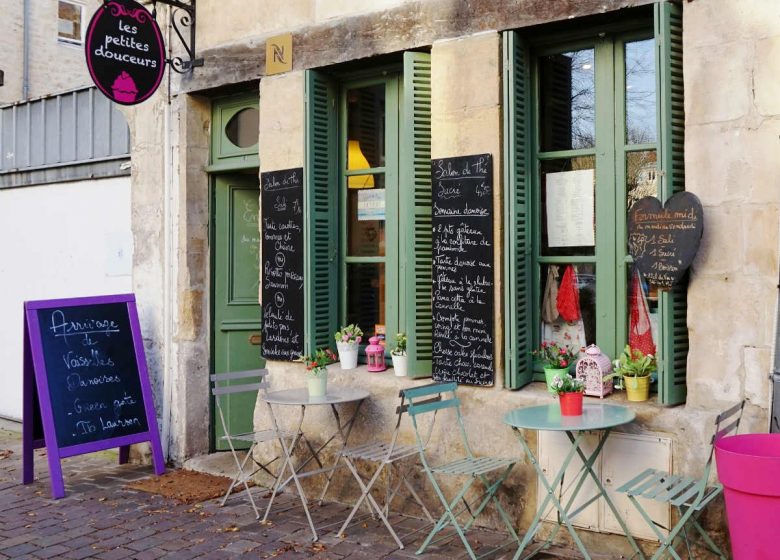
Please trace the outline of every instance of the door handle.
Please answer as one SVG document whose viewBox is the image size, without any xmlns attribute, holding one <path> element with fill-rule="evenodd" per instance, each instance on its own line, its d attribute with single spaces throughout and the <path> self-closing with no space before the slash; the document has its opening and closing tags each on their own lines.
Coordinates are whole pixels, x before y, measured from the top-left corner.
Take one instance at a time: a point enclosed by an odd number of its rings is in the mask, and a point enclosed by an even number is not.
<svg viewBox="0 0 780 560">
<path fill-rule="evenodd" d="M 249 336 L 248 340 L 251 345 L 261 345 L 262 339 L 262 335 L 260 334 L 254 334 Z"/>
</svg>

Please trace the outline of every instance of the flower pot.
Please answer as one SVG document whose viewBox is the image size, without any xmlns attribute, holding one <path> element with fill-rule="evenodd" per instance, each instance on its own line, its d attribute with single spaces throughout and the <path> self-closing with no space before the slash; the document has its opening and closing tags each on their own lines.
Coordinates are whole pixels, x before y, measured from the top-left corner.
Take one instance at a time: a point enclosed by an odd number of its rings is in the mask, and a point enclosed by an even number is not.
<svg viewBox="0 0 780 560">
<path fill-rule="evenodd" d="M 780 466 L 780 434 L 744 434 L 721 438 L 715 444 L 715 453 L 718 477 L 724 487 L 725 504 L 732 550 L 734 560 L 750 560 L 776 557 L 777 546 L 775 529 L 780 505 L 780 481 L 776 475 Z"/>
<path fill-rule="evenodd" d="M 568 392 L 559 394 L 560 407 L 562 416 L 579 416 L 583 414 L 583 392 Z"/>
<path fill-rule="evenodd" d="M 641 377 L 623 376 L 623 383 L 627 392 L 627 400 L 635 402 L 646 401 L 649 397 L 650 376 Z"/>
<path fill-rule="evenodd" d="M 395 376 L 403 377 L 407 376 L 408 366 L 408 355 L 398 355 L 392 354 L 392 360 L 394 372 Z"/>
<path fill-rule="evenodd" d="M 562 378 L 568 374 L 568 368 L 551 368 L 545 367 L 544 369 L 546 382 L 548 390 L 551 394 L 556 394 L 556 392 L 552 385 L 553 380 L 556 375 Z"/>
<path fill-rule="evenodd" d="M 307 381 L 309 398 L 320 398 L 326 396 L 327 390 L 327 372 L 325 371 L 317 375 L 312 374 L 308 375 Z"/>
<path fill-rule="evenodd" d="M 347 343 L 343 342 L 337 342 L 337 346 L 341 368 L 343 370 L 355 369 L 357 366 L 358 351 L 359 345 L 355 342 L 351 342 Z"/>
</svg>

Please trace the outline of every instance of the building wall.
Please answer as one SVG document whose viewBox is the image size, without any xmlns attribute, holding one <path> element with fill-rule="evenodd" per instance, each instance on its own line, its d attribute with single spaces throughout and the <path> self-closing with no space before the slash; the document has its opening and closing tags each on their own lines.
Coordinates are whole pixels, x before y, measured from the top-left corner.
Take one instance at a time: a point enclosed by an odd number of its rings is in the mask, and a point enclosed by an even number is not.
<svg viewBox="0 0 780 560">
<path fill-rule="evenodd" d="M 132 258 L 133 249 L 130 220 L 130 179 L 126 177 L 108 179 L 0 190 L 0 248 L 0 318 L 0 353 L 4 358 L 3 390 L 0 394 L 0 416 L 21 420 L 22 412 L 22 323 L 23 301 L 131 292 Z"/>
<path fill-rule="evenodd" d="M 30 9 L 29 82 L 28 99 L 64 91 L 91 84 L 85 61 L 83 45 L 70 44 L 58 41 L 58 0 L 28 0 Z M 5 71 L 5 85 L 0 88 L 0 103 L 22 101 L 23 88 L 24 0 L 5 0 L 2 8 L 3 16 L 0 20 L 0 50 L 3 54 L 0 69 Z M 82 26 L 86 28 L 92 15 L 102 3 L 101 0 L 78 0 L 84 7 Z"/>
<path fill-rule="evenodd" d="M 178 418 L 171 426 L 171 447 L 178 458 L 207 451 L 202 431 L 207 404 L 208 316 L 208 259 L 204 257 L 203 191 L 207 188 L 203 143 L 209 132 L 207 101 L 189 94 L 262 75 L 264 34 L 291 30 L 305 39 L 294 48 L 295 71 L 261 80 L 259 141 L 261 172 L 304 165 L 303 69 L 419 45 L 431 45 L 433 68 L 433 158 L 487 152 L 494 154 L 496 264 L 502 263 L 501 108 L 502 60 L 500 32 L 506 20 L 497 19 L 490 4 L 474 3 L 472 27 L 467 27 L 456 1 L 431 0 L 440 16 L 429 16 L 420 3 L 394 3 L 388 10 L 341 20 L 337 4 L 287 3 L 244 3 L 239 12 L 214 1 L 199 3 L 199 39 L 207 65 L 175 84 L 169 119 L 163 118 L 164 102 L 159 99 L 135 110 L 133 183 L 136 250 L 134 287 L 148 299 L 143 313 L 152 368 L 177 394 L 167 411 Z M 687 188 L 699 196 L 705 208 L 705 238 L 692 270 L 689 297 L 688 403 L 665 409 L 650 403 L 631 405 L 638 417 L 626 432 L 672 438 L 674 471 L 696 474 L 706 459 L 713 416 L 727 405 L 747 397 L 745 430 L 766 431 L 770 404 L 768 376 L 773 343 L 780 220 L 777 145 L 780 109 L 776 76 L 780 67 L 780 6 L 768 0 L 684 2 Z M 459 388 L 477 453 L 520 456 L 519 446 L 500 417 L 517 406 L 549 402 L 549 396 L 537 385 L 513 393 L 502 389 L 502 271 L 496 269 L 497 388 Z M 330 383 L 366 386 L 373 396 L 363 408 L 353 437 L 359 442 L 390 431 L 398 388 L 419 382 L 395 379 L 391 374 L 370 375 L 363 369 L 344 373 L 332 365 Z M 528 464 L 520 464 L 511 477 L 504 499 L 522 528 L 528 524 L 535 506 L 536 481 Z M 269 361 L 273 388 L 303 386 L 302 366 Z M 567 16 L 558 14 L 506 11 L 513 27 Z M 325 411 L 312 410 L 303 428 L 317 440 L 329 424 Z M 325 29 L 340 30 L 318 49 L 304 41 L 327 37 Z M 581 2 L 567 9 L 600 12 L 597 3 Z M 723 533 L 722 511 L 716 510 L 708 522 Z M 333 498 L 349 499 L 348 486 L 336 485 Z M 256 425 L 267 425 L 267 412 L 258 404 Z M 453 16 L 446 30 L 436 25 L 443 12 Z M 413 23 L 402 16 L 414 12 L 413 4 L 422 16 Z M 612 2 L 612 10 L 642 2 Z M 168 186 L 160 188 L 160 177 L 167 177 Z M 351 43 L 338 43 L 351 32 Z M 620 548 L 621 538 L 609 545 Z M 623 402 L 620 394 L 610 401 Z"/>
</svg>

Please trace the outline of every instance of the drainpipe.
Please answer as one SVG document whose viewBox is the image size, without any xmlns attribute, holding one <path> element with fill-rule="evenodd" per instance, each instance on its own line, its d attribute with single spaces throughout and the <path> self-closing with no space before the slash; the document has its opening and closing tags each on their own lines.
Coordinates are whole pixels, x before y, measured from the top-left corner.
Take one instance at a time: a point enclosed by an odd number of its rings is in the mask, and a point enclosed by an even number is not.
<svg viewBox="0 0 780 560">
<path fill-rule="evenodd" d="M 29 83 L 29 62 L 30 48 L 29 44 L 30 38 L 30 8 L 30 0 L 24 0 L 23 11 L 23 73 L 22 96 L 22 100 L 26 100 L 30 97 L 29 92 L 30 88 Z"/>
<path fill-rule="evenodd" d="M 778 297 L 776 302 L 775 325 L 775 342 L 773 352 L 773 371 L 771 377 L 773 390 L 772 391 L 772 404 L 770 420 L 770 433 L 780 433 L 780 278 L 778 278 Z"/>
</svg>

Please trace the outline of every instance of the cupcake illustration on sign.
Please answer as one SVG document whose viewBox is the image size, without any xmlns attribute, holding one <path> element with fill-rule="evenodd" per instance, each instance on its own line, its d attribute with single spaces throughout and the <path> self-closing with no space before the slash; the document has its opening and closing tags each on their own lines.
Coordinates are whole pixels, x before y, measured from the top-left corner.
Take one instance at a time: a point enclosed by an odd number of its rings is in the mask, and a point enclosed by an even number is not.
<svg viewBox="0 0 780 560">
<path fill-rule="evenodd" d="M 126 71 L 122 71 L 112 84 L 112 88 L 114 99 L 119 102 L 130 104 L 134 102 L 138 92 L 136 85 L 131 76 Z"/>
</svg>

